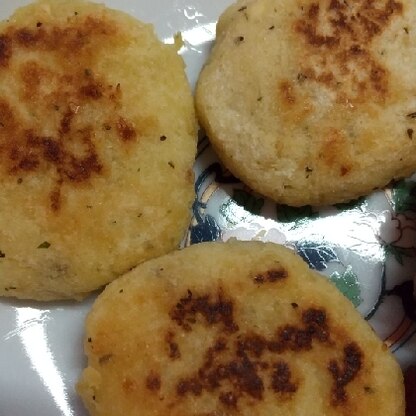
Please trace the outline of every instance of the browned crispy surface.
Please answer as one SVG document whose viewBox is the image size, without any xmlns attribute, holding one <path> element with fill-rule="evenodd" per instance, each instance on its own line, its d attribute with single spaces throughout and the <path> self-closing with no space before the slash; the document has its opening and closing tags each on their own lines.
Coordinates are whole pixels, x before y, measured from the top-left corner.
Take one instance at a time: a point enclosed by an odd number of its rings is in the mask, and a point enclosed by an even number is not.
<svg viewBox="0 0 416 416">
<path fill-rule="evenodd" d="M 222 15 L 219 22 L 217 40 L 207 64 L 201 73 L 196 93 L 197 110 L 201 122 L 224 164 L 237 176 L 255 190 L 279 202 L 294 205 L 322 205 L 350 200 L 383 186 L 392 180 L 412 174 L 416 168 L 415 145 L 413 139 L 416 102 L 413 93 L 416 77 L 413 70 L 416 60 L 413 53 L 416 37 L 413 23 L 416 10 L 414 3 L 395 0 L 356 1 L 322 0 L 278 1 L 274 0 L 240 0 Z"/>
<path fill-rule="evenodd" d="M 142 261 L 175 248 L 180 242 L 189 218 L 189 208 L 193 195 L 192 165 L 195 151 L 195 124 L 192 98 L 185 74 L 183 62 L 172 46 L 164 45 L 158 40 L 150 27 L 121 12 L 83 1 L 40 0 L 19 10 L 8 21 L 0 23 L 0 176 L 2 183 L 0 191 L 0 251 L 5 255 L 0 258 L 0 295 L 39 299 L 81 297 L 103 285 Z"/>
<path fill-rule="evenodd" d="M 147 415 L 232 415 L 319 416 L 404 415 L 404 395 L 401 371 L 393 357 L 351 305 L 326 279 L 309 270 L 302 260 L 288 250 L 274 244 L 231 242 L 200 244 L 144 264 L 108 287 L 95 303 L 86 323 L 85 348 L 89 361 L 77 388 L 91 414 L 96 416 L 136 414 Z"/>
</svg>

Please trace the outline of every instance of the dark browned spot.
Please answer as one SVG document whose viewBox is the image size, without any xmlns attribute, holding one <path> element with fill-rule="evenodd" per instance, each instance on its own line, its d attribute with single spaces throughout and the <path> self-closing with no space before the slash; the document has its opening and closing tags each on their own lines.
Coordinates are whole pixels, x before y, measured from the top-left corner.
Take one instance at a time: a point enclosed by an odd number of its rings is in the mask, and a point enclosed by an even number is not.
<svg viewBox="0 0 416 416">
<path fill-rule="evenodd" d="M 112 359 L 113 355 L 114 354 L 108 354 L 101 356 L 99 359 L 99 364 L 102 365 L 107 363 Z"/>
<path fill-rule="evenodd" d="M 258 358 L 262 355 L 268 344 L 265 338 L 256 334 L 250 334 L 252 335 L 247 335 L 242 338 L 238 343 L 238 350 L 249 353 L 253 355 Z"/>
<path fill-rule="evenodd" d="M 10 59 L 12 55 L 12 41 L 9 36 L 4 35 L 0 35 L 0 67 L 7 67 Z"/>
<path fill-rule="evenodd" d="M 297 385 L 291 381 L 291 372 L 289 366 L 285 361 L 279 361 L 273 365 L 272 382 L 271 386 L 274 391 L 278 393 L 293 393 L 297 391 Z"/>
<path fill-rule="evenodd" d="M 179 381 L 176 391 L 179 396 L 183 396 L 189 393 L 195 395 L 193 396 L 198 396 L 202 394 L 202 386 L 200 382 L 196 379 L 195 378 L 191 378 L 189 379 L 184 379 Z"/>
<path fill-rule="evenodd" d="M 365 393 L 370 394 L 374 394 L 375 392 L 373 388 L 369 386 L 364 386 L 364 389 Z"/>
<path fill-rule="evenodd" d="M 342 176 L 346 176 L 351 170 L 351 168 L 346 166 L 341 166 L 340 169 L 340 175 Z"/>
<path fill-rule="evenodd" d="M 263 284 L 264 283 L 273 283 L 288 277 L 288 273 L 286 269 L 281 268 L 279 269 L 273 269 L 266 271 L 267 272 L 257 274 L 254 278 L 255 283 Z"/>
<path fill-rule="evenodd" d="M 132 123 L 129 122 L 122 117 L 120 117 L 116 125 L 118 133 L 120 137 L 123 141 L 129 141 L 133 140 L 137 137 L 137 133 Z"/>
<path fill-rule="evenodd" d="M 217 362 L 219 358 L 225 350 L 223 349 L 210 348 L 206 354 L 204 364 L 196 373 L 196 375 L 180 381 L 177 386 L 177 392 L 179 395 L 192 394 L 198 397 L 204 389 L 210 391 L 219 390 L 218 400 L 228 407 L 236 407 L 239 397 L 246 395 L 258 400 L 262 400 L 264 388 L 263 381 L 259 376 L 256 364 L 250 360 L 246 353 L 242 351 L 238 351 L 232 360 L 221 362 Z M 233 387 L 232 391 L 229 390 L 221 391 L 221 386 L 227 380 Z"/>
<path fill-rule="evenodd" d="M 388 72 L 383 66 L 370 52 L 371 42 L 387 28 L 394 17 L 402 13 L 404 7 L 400 2 L 393 0 L 385 0 L 381 2 L 365 1 L 349 3 L 337 0 L 332 0 L 326 6 L 321 2 L 314 2 L 307 8 L 303 18 L 298 20 L 294 26 L 295 32 L 301 35 L 308 48 L 307 55 L 303 58 L 302 67 L 302 73 L 309 72 L 308 80 L 320 83 L 337 90 L 339 101 L 348 100 L 364 100 L 366 95 L 373 93 L 378 100 L 384 100 L 388 92 Z"/>
<path fill-rule="evenodd" d="M 327 322 L 325 310 L 310 308 L 302 313 L 302 318 L 303 326 L 299 327 L 288 325 L 279 328 L 274 339 L 268 343 L 268 348 L 272 351 L 281 353 L 288 350 L 295 351 L 303 351 L 312 349 L 313 341 L 324 343 L 328 341 L 330 336 L 329 329 Z"/>
<path fill-rule="evenodd" d="M 237 406 L 237 398 L 233 392 L 225 392 L 220 394 L 219 399 L 221 403 L 228 407 L 236 408 Z"/>
<path fill-rule="evenodd" d="M 281 81 L 279 85 L 279 91 L 281 99 L 283 103 L 283 104 L 291 106 L 292 105 L 296 103 L 296 98 L 295 94 L 294 87 L 290 81 L 284 80 L 286 81 Z"/>
<path fill-rule="evenodd" d="M 226 299 L 222 289 L 219 289 L 217 294 L 216 299 L 212 299 L 212 295 L 194 296 L 189 289 L 186 296 L 182 297 L 170 313 L 170 318 L 186 330 L 191 330 L 192 326 L 197 322 L 197 318 L 200 316 L 207 325 L 213 325 L 222 324 L 224 328 L 227 332 L 236 332 L 238 328 L 234 321 L 233 312 L 233 304 L 231 299 Z"/>
<path fill-rule="evenodd" d="M 204 353 L 202 365 L 189 373 L 189 375 L 180 379 L 176 386 L 177 395 L 182 397 L 187 395 L 200 396 L 204 391 L 217 394 L 218 403 L 226 407 L 238 409 L 239 400 L 244 397 L 258 401 L 262 400 L 266 388 L 271 390 L 283 400 L 287 399 L 297 392 L 299 382 L 293 376 L 292 371 L 287 363 L 280 358 L 276 360 L 276 356 L 289 351 L 300 353 L 312 349 L 314 342 L 325 343 L 329 342 L 329 329 L 325 309 L 311 307 L 299 313 L 300 326 L 288 325 L 277 328 L 274 336 L 266 337 L 254 332 L 241 334 L 233 319 L 232 331 L 224 331 L 221 327 L 217 328 L 219 335 L 215 341 Z M 224 303 L 224 296 L 220 288 L 217 302 L 209 302 L 209 297 L 196 297 L 189 289 L 186 297 L 181 298 L 171 312 L 171 318 L 188 332 L 193 325 L 199 324 L 196 316 L 202 310 L 203 321 L 199 320 L 200 325 L 206 325 L 207 321 L 215 323 L 223 322 L 223 316 L 217 316 L 218 304 Z M 232 314 L 227 306 L 226 321 L 230 320 Z M 213 304 L 217 304 L 210 313 L 206 312 L 209 304 L 213 308 Z"/>
<path fill-rule="evenodd" d="M 98 75 L 89 67 L 94 65 L 99 54 L 118 33 L 119 29 L 115 23 L 107 18 L 86 16 L 75 22 L 70 19 L 62 26 L 48 25 L 39 22 L 34 28 L 9 26 L 0 37 L 0 71 L 15 64 L 14 72 L 21 80 L 17 94 L 22 107 L 32 118 L 22 117 L 19 109 L 11 105 L 8 97 L 0 97 L 0 167 L 6 174 L 18 176 L 21 181 L 27 175 L 50 176 L 55 182 L 50 191 L 50 208 L 54 211 L 58 211 L 62 205 L 64 196 L 64 185 L 77 186 L 89 185 L 94 176 L 105 174 L 104 162 L 98 152 L 103 122 L 109 131 L 113 125 L 124 143 L 135 139 L 137 134 L 132 122 L 119 114 L 122 108 L 120 83 L 115 87 L 107 83 L 104 77 Z M 103 119 L 96 125 L 96 120 L 87 117 L 90 106 L 102 109 Z M 30 58 L 14 61 L 14 56 L 29 56 L 28 51 L 38 54 L 41 59 L 35 61 Z M 47 121 L 47 136 L 37 112 Z M 59 63 L 59 67 L 50 69 L 48 65 L 50 61 Z"/>
<path fill-rule="evenodd" d="M 64 113 L 60 123 L 60 127 L 59 132 L 62 135 L 68 134 L 70 132 L 72 120 L 75 114 L 69 107 L 65 113 Z"/>
<path fill-rule="evenodd" d="M 336 360 L 332 360 L 329 362 L 328 369 L 333 377 L 333 383 L 331 400 L 331 404 L 335 406 L 341 405 L 346 402 L 348 398 L 346 390 L 346 386 L 356 377 L 362 366 L 363 354 L 362 352 L 356 343 L 349 343 L 344 348 L 344 356 L 343 363 L 340 365 Z"/>
<path fill-rule="evenodd" d="M 45 35 L 45 31 L 41 30 L 33 30 L 26 28 L 22 28 L 16 30 L 14 34 L 14 38 L 19 45 L 28 48 L 33 48 L 38 43 L 44 39 Z"/>
<path fill-rule="evenodd" d="M 79 92 L 82 97 L 85 97 L 90 98 L 94 100 L 97 100 L 103 96 L 102 85 L 99 83 L 91 83 L 81 87 Z"/>
<path fill-rule="evenodd" d="M 151 391 L 156 391 L 160 390 L 161 386 L 161 382 L 160 375 L 154 372 L 152 372 L 147 376 L 146 381 L 146 388 Z"/>
<path fill-rule="evenodd" d="M 136 391 L 138 386 L 137 385 L 135 381 L 128 377 L 127 377 L 123 379 L 122 384 L 122 388 L 125 393 L 129 393 L 134 392 Z M 146 381 L 147 383 L 147 380 Z"/>
<path fill-rule="evenodd" d="M 174 359 L 178 359 L 181 357 L 181 353 L 178 345 L 175 341 L 175 335 L 174 333 L 169 331 L 166 335 L 165 339 L 168 345 L 168 354 L 171 359 L 176 360 Z"/>
<path fill-rule="evenodd" d="M 413 139 L 413 136 L 414 130 L 410 128 L 408 129 L 407 130 L 407 134 L 409 138 L 409 139 Z"/>
</svg>

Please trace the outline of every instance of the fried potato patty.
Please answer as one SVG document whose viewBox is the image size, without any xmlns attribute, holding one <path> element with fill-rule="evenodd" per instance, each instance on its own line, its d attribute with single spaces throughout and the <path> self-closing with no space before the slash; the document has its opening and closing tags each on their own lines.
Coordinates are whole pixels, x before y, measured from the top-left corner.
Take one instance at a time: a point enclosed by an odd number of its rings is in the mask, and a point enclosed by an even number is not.
<svg viewBox="0 0 416 416">
<path fill-rule="evenodd" d="M 78 391 L 92 416 L 158 415 L 185 416 L 205 415 L 344 416 L 404 416 L 404 391 L 401 370 L 392 355 L 346 298 L 324 277 L 309 269 L 300 257 L 288 249 L 271 243 L 230 241 L 226 243 L 202 243 L 141 264 L 136 269 L 109 285 L 97 299 L 86 321 L 85 349 L 89 362 L 78 384 Z"/>
<path fill-rule="evenodd" d="M 196 92 L 197 114 L 220 158 L 233 173 L 255 190 L 279 202 L 295 206 L 329 204 L 351 200 L 386 185 L 391 180 L 408 176 L 416 170 L 416 53 L 416 3 L 397 0 L 387 0 L 346 2 L 338 0 L 243 0 L 231 6 L 220 18 L 217 28 L 217 39 L 209 59 L 200 76 Z"/>
<path fill-rule="evenodd" d="M 155 35 L 152 28 L 121 12 L 83 1 L 41 0 L 19 10 L 0 26 L 0 295 L 43 300 L 80 297 L 112 280 L 144 260 L 163 254 L 177 247 L 189 221 L 189 208 L 194 196 L 192 166 L 196 149 L 195 118 L 191 93 L 184 71 L 184 64 L 173 46 L 162 44 Z"/>
</svg>

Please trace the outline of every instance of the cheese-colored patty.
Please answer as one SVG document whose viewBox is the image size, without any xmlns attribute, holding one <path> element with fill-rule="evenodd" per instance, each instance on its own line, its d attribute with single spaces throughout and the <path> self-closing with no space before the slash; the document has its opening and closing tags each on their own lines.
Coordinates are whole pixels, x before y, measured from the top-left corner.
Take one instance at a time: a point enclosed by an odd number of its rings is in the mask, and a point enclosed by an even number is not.
<svg viewBox="0 0 416 416">
<path fill-rule="evenodd" d="M 205 415 L 323 416 L 404 416 L 404 396 L 402 374 L 394 358 L 346 298 L 325 278 L 308 268 L 301 258 L 286 248 L 270 243 L 233 241 L 225 243 L 203 243 L 148 261 L 108 286 L 95 302 L 86 322 L 85 350 L 89 360 L 78 385 L 78 391 L 92 416 L 142 415 L 199 416 Z"/>
<path fill-rule="evenodd" d="M 184 71 L 184 64 L 173 46 L 163 45 L 156 37 L 151 26 L 144 24 L 121 12 L 83 1 L 42 0 L 19 10 L 0 26 L 0 295 L 46 300 L 51 299 L 80 297 L 112 280 L 144 260 L 166 253 L 178 246 L 189 220 L 189 208 L 194 196 L 192 167 L 196 146 L 195 119 L 191 94 Z"/>
<path fill-rule="evenodd" d="M 217 40 L 208 62 L 200 75 L 196 93 L 197 113 L 223 163 L 237 176 L 255 190 L 279 202 L 297 206 L 308 204 L 317 205 L 347 201 L 384 186 L 393 179 L 408 176 L 416 170 L 416 53 L 416 3 L 397 0 L 358 1 L 348 2 L 336 0 L 242 0 L 225 11 L 217 26 Z"/>
</svg>

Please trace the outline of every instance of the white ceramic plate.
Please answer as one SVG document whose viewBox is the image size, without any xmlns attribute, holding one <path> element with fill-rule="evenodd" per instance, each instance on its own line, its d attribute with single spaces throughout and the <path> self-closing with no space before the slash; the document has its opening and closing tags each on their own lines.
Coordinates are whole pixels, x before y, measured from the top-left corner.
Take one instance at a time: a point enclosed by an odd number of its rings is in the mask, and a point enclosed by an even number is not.
<svg viewBox="0 0 416 416">
<path fill-rule="evenodd" d="M 193 209 L 193 217 L 184 245 L 209 240 L 230 238 L 267 240 L 284 244 L 298 251 L 311 266 L 325 274 L 354 302 L 358 309 L 392 350 L 403 367 L 416 362 L 416 310 L 412 295 L 412 278 L 416 263 L 416 183 L 409 180 L 349 204 L 315 210 L 309 208 L 295 209 L 279 206 L 254 194 L 231 176 L 221 167 L 206 138 L 201 135 L 195 168 L 197 197 Z M 84 319 L 94 299 L 94 295 L 82 303 L 61 303 L 43 304 L 0 299 L 0 416 L 57 416 L 87 416 L 73 387 L 85 363 L 82 348 L 83 326 Z M 185 43 L 181 53 L 186 62 L 189 80 L 193 86 L 215 36 L 215 21 L 231 0 L 105 0 L 108 6 L 123 10 L 144 21 L 153 23 L 160 38 L 171 43 L 175 33 L 181 30 Z M 0 4 L 0 18 L 7 18 L 15 8 L 27 4 L 28 0 L 3 0 Z"/>
</svg>

